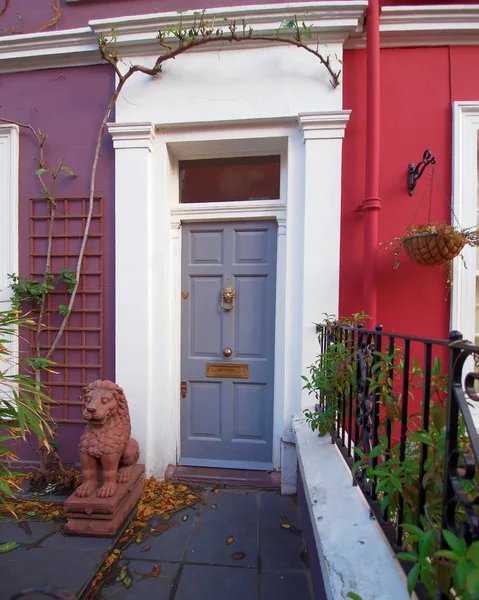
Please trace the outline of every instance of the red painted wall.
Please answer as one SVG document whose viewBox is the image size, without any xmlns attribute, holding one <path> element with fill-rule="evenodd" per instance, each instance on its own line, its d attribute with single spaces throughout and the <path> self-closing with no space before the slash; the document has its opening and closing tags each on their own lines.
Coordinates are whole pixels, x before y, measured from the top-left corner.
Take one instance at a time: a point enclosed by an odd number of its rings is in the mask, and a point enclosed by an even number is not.
<svg viewBox="0 0 479 600">
<path fill-rule="evenodd" d="M 401 236 L 412 221 L 430 175 L 430 166 L 418 183 L 413 198 L 408 195 L 406 174 L 409 162 L 419 162 L 425 149 L 430 148 L 437 158 L 436 172 L 448 195 L 451 191 L 452 133 L 452 102 L 458 100 L 479 100 L 479 79 L 477 75 L 479 60 L 479 47 L 439 47 L 433 48 L 381 49 L 381 131 L 380 196 L 383 202 L 380 217 L 380 241 Z M 340 286 L 340 314 L 348 315 L 361 310 L 361 271 L 368 266 L 362 263 L 363 232 L 362 215 L 356 210 L 364 197 L 366 50 L 349 50 L 344 55 L 344 108 L 353 110 L 344 141 L 341 263 Z M 446 271 L 441 267 L 423 267 L 412 262 L 403 254 L 400 258 L 400 268 L 394 271 L 394 258 L 386 252 L 380 252 L 378 272 L 378 318 L 386 330 L 432 337 L 446 337 L 449 329 L 450 302 L 446 300 Z M 432 220 L 449 220 L 449 206 L 436 184 L 433 189 Z M 414 223 L 427 223 L 427 198 Z"/>
</svg>

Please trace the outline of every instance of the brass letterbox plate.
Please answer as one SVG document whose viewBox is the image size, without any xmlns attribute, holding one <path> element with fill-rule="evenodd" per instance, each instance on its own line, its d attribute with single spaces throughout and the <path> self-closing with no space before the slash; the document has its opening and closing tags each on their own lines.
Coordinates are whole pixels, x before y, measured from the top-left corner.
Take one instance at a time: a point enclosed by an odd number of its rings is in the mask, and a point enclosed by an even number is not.
<svg viewBox="0 0 479 600">
<path fill-rule="evenodd" d="M 243 363 L 244 364 L 232 363 L 206 363 L 206 377 L 227 378 L 234 378 L 245 379 L 249 378 L 249 364 Z"/>
</svg>

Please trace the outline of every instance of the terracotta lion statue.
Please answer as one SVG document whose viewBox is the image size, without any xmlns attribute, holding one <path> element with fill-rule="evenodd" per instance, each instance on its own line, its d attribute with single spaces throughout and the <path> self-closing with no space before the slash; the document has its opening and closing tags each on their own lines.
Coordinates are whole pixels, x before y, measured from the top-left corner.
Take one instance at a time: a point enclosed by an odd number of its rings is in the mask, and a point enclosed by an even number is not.
<svg viewBox="0 0 479 600">
<path fill-rule="evenodd" d="M 139 444 L 131 437 L 131 428 L 129 412 L 125 394 L 118 384 L 107 380 L 96 380 L 83 389 L 83 400 L 84 404 L 83 417 L 88 423 L 80 439 L 79 445 L 80 459 L 82 470 L 83 482 L 77 489 L 75 494 L 80 497 L 88 497 L 94 493 L 98 484 L 98 467 L 101 463 L 103 473 L 102 484 L 97 495 L 104 498 L 115 495 L 117 482 L 124 483 L 129 481 L 132 467 L 139 459 Z"/>
</svg>

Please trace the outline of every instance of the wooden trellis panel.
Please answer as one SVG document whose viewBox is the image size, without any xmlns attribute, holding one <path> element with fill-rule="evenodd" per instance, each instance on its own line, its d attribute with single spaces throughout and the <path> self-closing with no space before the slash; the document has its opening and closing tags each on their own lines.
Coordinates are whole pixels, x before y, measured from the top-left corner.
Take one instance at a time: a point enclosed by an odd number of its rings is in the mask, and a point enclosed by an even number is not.
<svg viewBox="0 0 479 600">
<path fill-rule="evenodd" d="M 52 398 L 57 404 L 51 412 L 56 422 L 83 423 L 81 413 L 81 397 L 83 385 L 103 377 L 103 313 L 104 271 L 103 198 L 94 198 L 94 208 L 79 287 L 67 327 L 52 357 L 55 364 L 52 373 L 45 374 L 44 381 Z M 53 232 L 51 272 L 57 276 L 63 269 L 70 269 L 75 273 L 77 260 L 87 216 L 89 200 L 84 197 L 57 198 L 57 208 Z M 46 259 L 50 205 L 44 198 L 32 198 L 30 202 L 30 273 L 34 279 L 42 280 Z M 69 296 L 65 282 L 57 282 L 55 289 L 49 295 L 45 321 L 46 326 L 40 337 L 42 356 L 50 348 L 63 319 L 58 310 L 58 305 L 68 305 Z"/>
</svg>

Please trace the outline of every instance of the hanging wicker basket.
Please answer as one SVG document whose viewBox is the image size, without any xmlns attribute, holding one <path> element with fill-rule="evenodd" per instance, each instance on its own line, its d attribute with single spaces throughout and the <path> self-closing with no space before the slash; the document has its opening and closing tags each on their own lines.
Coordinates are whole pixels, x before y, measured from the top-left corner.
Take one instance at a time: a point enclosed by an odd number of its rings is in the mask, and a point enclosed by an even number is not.
<svg viewBox="0 0 479 600">
<path fill-rule="evenodd" d="M 449 262 L 459 255 L 467 241 L 466 236 L 457 235 L 452 239 L 447 237 L 440 233 L 423 232 L 412 235 L 403 240 L 403 247 L 410 259 L 422 265 L 426 265 L 430 266 L 441 265 Z"/>
</svg>

